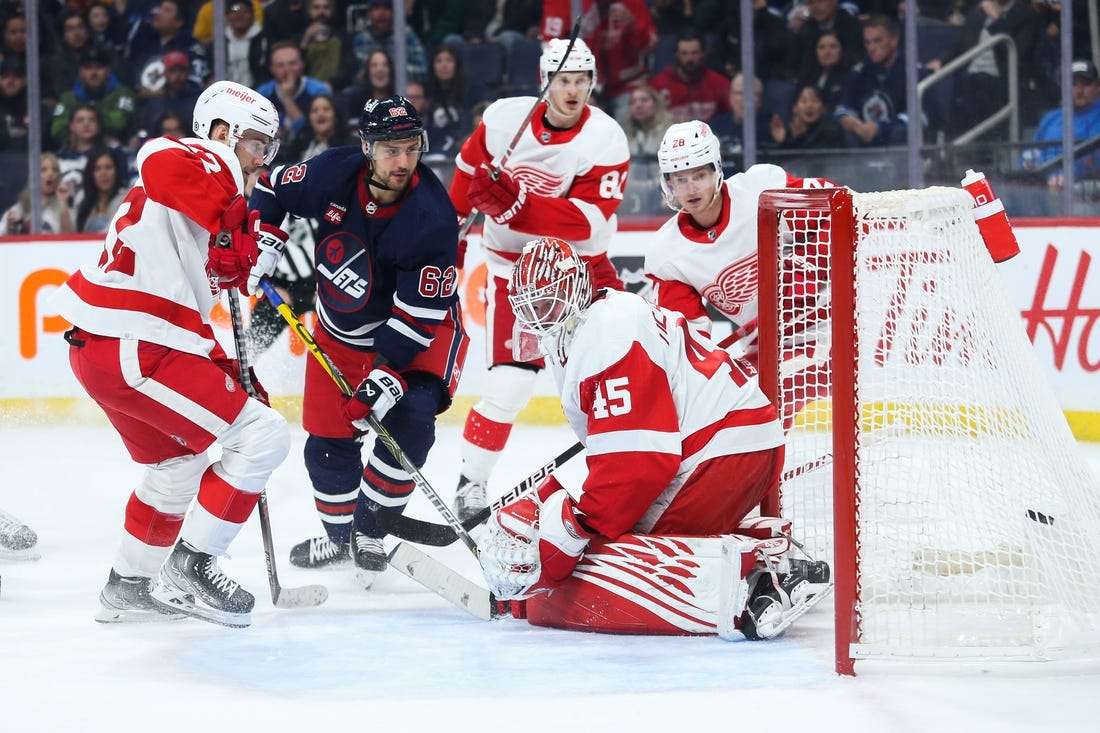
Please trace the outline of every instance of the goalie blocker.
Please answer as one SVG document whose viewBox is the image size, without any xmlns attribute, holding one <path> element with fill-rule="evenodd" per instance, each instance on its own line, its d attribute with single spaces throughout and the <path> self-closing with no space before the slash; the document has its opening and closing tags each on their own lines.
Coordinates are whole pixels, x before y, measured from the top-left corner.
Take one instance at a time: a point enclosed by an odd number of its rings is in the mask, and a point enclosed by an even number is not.
<svg viewBox="0 0 1100 733">
<path fill-rule="evenodd" d="M 790 541 L 791 523 L 781 518 L 759 517 L 743 522 L 735 534 L 692 537 L 627 534 L 613 541 L 594 539 L 571 575 L 548 592 L 536 595 L 525 601 L 511 601 L 511 614 L 534 625 L 582 631 L 646 635 L 716 635 L 727 640 L 761 640 L 779 637 L 794 621 L 827 596 L 832 589 L 828 564 L 805 557 Z"/>
</svg>

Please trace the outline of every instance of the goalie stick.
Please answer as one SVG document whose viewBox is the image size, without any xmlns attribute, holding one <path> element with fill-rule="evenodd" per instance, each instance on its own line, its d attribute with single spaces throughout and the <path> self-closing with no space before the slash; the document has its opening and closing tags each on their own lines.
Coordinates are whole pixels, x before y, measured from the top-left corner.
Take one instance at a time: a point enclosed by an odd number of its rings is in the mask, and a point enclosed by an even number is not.
<svg viewBox="0 0 1100 733">
<path fill-rule="evenodd" d="M 458 539 L 457 533 L 449 526 L 408 517 L 388 507 L 380 507 L 376 514 L 379 523 L 388 533 L 407 541 L 430 546 L 443 546 L 450 545 Z M 469 532 L 489 518 L 492 512 L 500 509 L 538 486 L 541 481 L 583 449 L 583 445 L 577 442 L 534 472 L 491 504 L 463 522 L 463 527 Z"/>
<path fill-rule="evenodd" d="M 554 76 L 560 71 L 568 59 L 571 52 L 580 33 L 581 23 L 579 16 L 573 27 L 566 50 L 553 74 L 548 75 L 547 81 L 542 87 L 538 95 L 501 158 L 489 172 L 489 176 L 495 181 L 529 126 L 538 106 L 545 99 Z M 472 208 L 460 230 L 458 238 L 460 241 L 465 238 L 480 212 Z"/>
<path fill-rule="evenodd" d="M 388 554 L 389 564 L 400 572 L 454 605 L 483 620 L 491 620 L 495 615 L 494 610 L 496 603 L 489 591 L 466 578 L 437 560 L 410 544 L 401 541 Z"/>
<path fill-rule="evenodd" d="M 328 599 L 328 591 L 325 586 L 317 584 L 291 588 L 282 586 L 279 580 L 276 566 L 269 508 L 265 489 L 260 492 L 257 506 L 272 603 L 276 608 L 289 609 L 311 607 L 323 604 Z M 241 385 L 251 397 L 258 398 L 258 392 L 252 382 L 246 351 L 239 300 L 235 290 L 228 290 L 227 294 Z"/>
</svg>

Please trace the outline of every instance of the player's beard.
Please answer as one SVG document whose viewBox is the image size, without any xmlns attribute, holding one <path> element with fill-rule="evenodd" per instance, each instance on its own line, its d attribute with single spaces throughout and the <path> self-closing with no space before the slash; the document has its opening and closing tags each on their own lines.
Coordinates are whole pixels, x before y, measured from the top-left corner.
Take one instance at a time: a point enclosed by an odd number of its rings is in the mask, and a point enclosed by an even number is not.
<svg viewBox="0 0 1100 733">
<path fill-rule="evenodd" d="M 377 171 L 372 170 L 369 180 L 369 184 L 387 191 L 393 192 L 399 195 L 403 194 L 407 188 L 412 176 L 412 170 L 407 168 L 392 170 L 383 175 L 379 175 Z M 400 174 L 404 176 L 400 182 L 394 182 L 394 174 Z"/>
</svg>

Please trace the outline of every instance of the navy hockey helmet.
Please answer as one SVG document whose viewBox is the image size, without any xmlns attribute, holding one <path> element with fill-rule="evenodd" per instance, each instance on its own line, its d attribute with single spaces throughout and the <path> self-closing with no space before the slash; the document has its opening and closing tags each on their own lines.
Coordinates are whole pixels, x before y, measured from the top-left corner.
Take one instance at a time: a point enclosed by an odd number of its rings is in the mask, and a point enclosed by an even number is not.
<svg viewBox="0 0 1100 733">
<path fill-rule="evenodd" d="M 370 99 L 365 104 L 359 121 L 360 137 L 366 143 L 368 156 L 373 157 L 373 145 L 380 141 L 390 141 L 405 140 L 416 137 L 420 138 L 421 154 L 428 151 L 428 141 L 421 117 L 409 99 L 399 94 L 385 99 Z"/>
</svg>

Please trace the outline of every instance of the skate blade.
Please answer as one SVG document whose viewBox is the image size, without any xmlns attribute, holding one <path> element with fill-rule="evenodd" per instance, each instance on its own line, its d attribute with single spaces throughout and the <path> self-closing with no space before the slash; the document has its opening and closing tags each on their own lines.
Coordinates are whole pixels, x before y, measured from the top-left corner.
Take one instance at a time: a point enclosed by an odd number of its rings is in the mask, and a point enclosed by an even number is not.
<svg viewBox="0 0 1100 733">
<path fill-rule="evenodd" d="M 202 605 L 182 597 L 154 589 L 151 594 L 152 601 L 157 608 L 167 613 L 181 614 L 215 624 L 233 628 L 247 628 L 251 623 L 250 613 L 233 613 L 219 610 Z"/>
<path fill-rule="evenodd" d="M 361 585 L 364 590 L 369 590 L 375 581 L 381 573 L 381 571 L 376 571 L 368 570 L 356 567 L 354 574 L 356 581 Z"/>
<path fill-rule="evenodd" d="M 793 608 L 785 614 L 782 620 L 769 635 L 764 638 L 771 639 L 778 637 L 799 618 L 815 606 L 832 592 L 834 588 L 833 583 L 829 583 L 824 589 Z"/>
<path fill-rule="evenodd" d="M 183 614 L 163 611 L 158 608 L 154 610 L 132 609 L 121 609 L 102 607 L 94 615 L 94 620 L 99 623 L 109 624 L 114 623 L 159 623 L 182 620 L 188 617 Z"/>
</svg>

